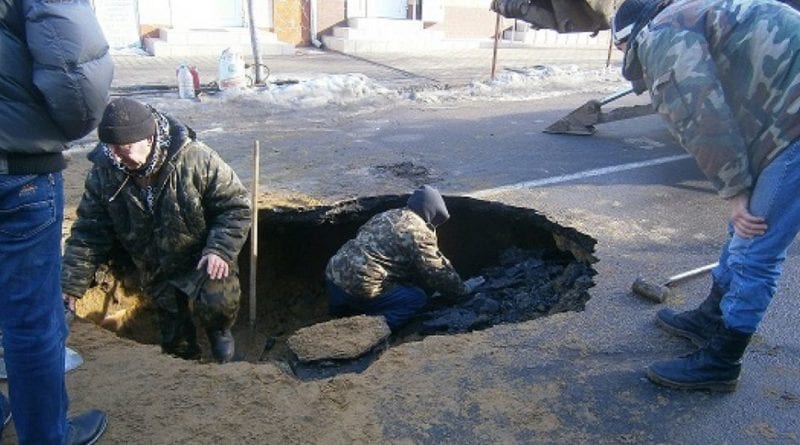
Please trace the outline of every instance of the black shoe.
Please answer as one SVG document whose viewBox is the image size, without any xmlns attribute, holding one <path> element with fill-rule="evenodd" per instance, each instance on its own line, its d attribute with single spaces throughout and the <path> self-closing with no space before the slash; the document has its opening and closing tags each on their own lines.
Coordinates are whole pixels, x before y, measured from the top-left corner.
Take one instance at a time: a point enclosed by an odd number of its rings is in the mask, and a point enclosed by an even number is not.
<svg viewBox="0 0 800 445">
<path fill-rule="evenodd" d="M 229 362 L 233 359 L 235 351 L 235 341 L 230 329 L 225 329 L 221 330 L 207 330 L 207 334 L 211 347 L 213 357 L 220 363 L 225 363 Z"/>
<path fill-rule="evenodd" d="M 102 436 L 106 429 L 107 425 L 107 417 L 104 412 L 97 410 L 91 410 L 82 414 L 68 418 L 68 430 L 66 440 L 66 444 L 71 445 L 93 445 Z"/>
<path fill-rule="evenodd" d="M 184 341 L 177 344 L 162 344 L 162 352 L 184 360 L 197 360 L 201 359 L 202 351 L 197 343 L 189 343 Z"/>
<path fill-rule="evenodd" d="M 659 327 L 671 334 L 687 338 L 699 347 L 704 347 L 717 330 L 723 326 L 720 304 L 724 291 L 714 283 L 707 297 L 699 307 L 693 310 L 679 313 L 670 309 L 659 310 L 656 315 L 656 322 Z"/>
<path fill-rule="evenodd" d="M 3 421 L 0 424 L 0 439 L 2 439 L 2 434 L 5 427 L 11 420 L 11 410 L 10 403 L 2 393 L 0 393 L 0 419 Z"/>
<path fill-rule="evenodd" d="M 691 354 L 674 360 L 658 362 L 651 365 L 646 371 L 647 378 L 656 384 L 677 389 L 698 389 L 727 392 L 734 391 L 738 384 L 741 367 L 741 359 L 752 335 L 743 333 L 725 328 L 721 328 L 709 342 L 707 346 Z"/>
<path fill-rule="evenodd" d="M 198 360 L 201 356 L 201 350 L 197 342 L 196 335 L 196 329 L 188 312 L 181 312 L 176 314 L 161 310 L 159 313 L 159 322 L 161 334 L 161 342 L 162 352 L 187 360 Z"/>
</svg>

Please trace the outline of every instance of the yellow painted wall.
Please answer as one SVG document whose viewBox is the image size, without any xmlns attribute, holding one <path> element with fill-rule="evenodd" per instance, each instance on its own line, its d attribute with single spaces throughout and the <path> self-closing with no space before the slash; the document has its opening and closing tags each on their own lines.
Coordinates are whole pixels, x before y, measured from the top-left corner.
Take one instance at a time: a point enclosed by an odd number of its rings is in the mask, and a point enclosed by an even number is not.
<svg viewBox="0 0 800 445">
<path fill-rule="evenodd" d="M 308 0 L 274 0 L 273 22 L 274 26 L 274 30 L 279 40 L 296 45 L 307 45 L 309 42 L 310 12 Z"/>
</svg>

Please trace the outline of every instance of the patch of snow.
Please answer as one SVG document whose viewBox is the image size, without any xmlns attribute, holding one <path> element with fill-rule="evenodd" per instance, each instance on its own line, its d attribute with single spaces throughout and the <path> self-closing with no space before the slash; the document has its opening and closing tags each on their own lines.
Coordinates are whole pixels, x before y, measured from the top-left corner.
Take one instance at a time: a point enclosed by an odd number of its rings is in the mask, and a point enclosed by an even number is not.
<svg viewBox="0 0 800 445">
<path fill-rule="evenodd" d="M 628 83 L 617 69 L 583 70 L 574 65 L 562 66 L 537 65 L 537 66 L 504 71 L 498 74 L 494 81 L 475 81 L 464 87 L 444 90 L 436 90 L 418 91 L 413 94 L 413 99 L 419 102 L 435 104 L 457 101 L 482 100 L 509 101 L 524 101 L 548 98 L 583 92 L 606 91 L 613 91 Z"/>
<path fill-rule="evenodd" d="M 363 74 L 341 74 L 315 77 L 295 84 L 271 85 L 258 93 L 261 99 L 280 107 L 308 109 L 331 105 L 350 105 L 354 104 L 373 105 L 388 101 L 396 101 L 399 97 L 399 93 L 386 88 Z"/>
<path fill-rule="evenodd" d="M 584 92 L 610 92 L 625 87 L 627 83 L 616 68 L 592 70 L 581 69 L 576 66 L 539 66 L 510 70 L 499 73 L 494 81 L 475 81 L 465 86 L 450 88 L 425 88 L 406 90 L 390 89 L 361 73 L 320 75 L 294 78 L 271 83 L 265 87 L 233 89 L 202 96 L 201 100 L 182 100 L 173 92 L 144 99 L 163 111 L 179 111 L 216 104 L 222 105 L 228 102 L 253 102 L 278 111 L 288 112 L 335 107 L 357 113 L 365 110 L 403 104 L 422 104 L 441 107 L 467 101 L 523 101 L 549 98 Z"/>
</svg>

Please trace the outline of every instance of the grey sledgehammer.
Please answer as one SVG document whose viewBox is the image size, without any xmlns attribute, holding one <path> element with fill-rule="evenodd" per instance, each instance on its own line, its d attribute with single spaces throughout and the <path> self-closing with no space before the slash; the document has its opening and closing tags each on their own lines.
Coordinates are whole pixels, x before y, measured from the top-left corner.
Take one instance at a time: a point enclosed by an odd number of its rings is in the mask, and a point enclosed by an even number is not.
<svg viewBox="0 0 800 445">
<path fill-rule="evenodd" d="M 671 286 L 678 282 L 694 277 L 709 271 L 718 265 L 718 261 L 700 267 L 671 276 L 667 280 L 660 284 L 655 284 L 648 282 L 641 278 L 637 278 L 632 285 L 632 292 L 644 298 L 657 303 L 662 303 L 671 296 L 672 292 Z"/>
</svg>

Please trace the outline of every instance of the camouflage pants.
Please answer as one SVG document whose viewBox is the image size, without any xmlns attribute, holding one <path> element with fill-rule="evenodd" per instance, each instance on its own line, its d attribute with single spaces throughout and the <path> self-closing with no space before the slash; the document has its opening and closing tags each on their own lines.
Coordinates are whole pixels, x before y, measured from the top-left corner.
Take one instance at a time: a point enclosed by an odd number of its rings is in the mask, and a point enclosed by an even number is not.
<svg viewBox="0 0 800 445">
<path fill-rule="evenodd" d="M 154 299 L 160 310 L 165 311 L 173 315 L 180 315 L 185 312 L 189 312 L 197 316 L 205 330 L 218 330 L 230 328 L 235 322 L 239 307 L 241 291 L 238 273 L 232 270 L 227 278 L 216 280 L 209 279 L 205 273 L 199 279 L 194 292 L 188 293 L 169 283 L 165 283 L 155 294 Z"/>
</svg>

